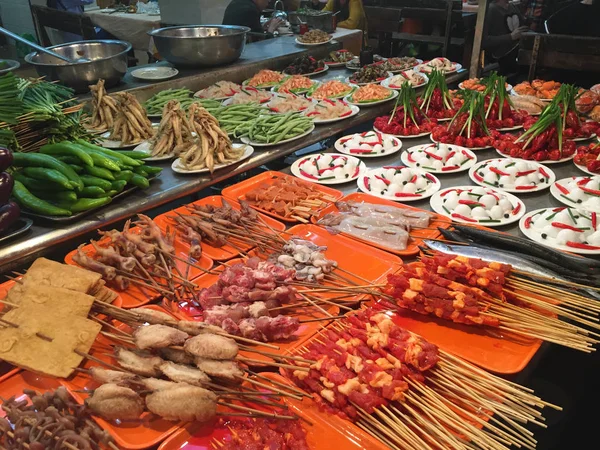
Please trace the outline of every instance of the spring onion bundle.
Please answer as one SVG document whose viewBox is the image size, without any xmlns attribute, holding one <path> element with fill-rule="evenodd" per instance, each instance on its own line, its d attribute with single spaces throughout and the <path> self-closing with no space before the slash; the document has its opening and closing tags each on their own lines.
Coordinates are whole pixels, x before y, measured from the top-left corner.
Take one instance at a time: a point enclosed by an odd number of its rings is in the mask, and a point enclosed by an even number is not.
<svg viewBox="0 0 600 450">
<path fill-rule="evenodd" d="M 17 119 L 23 112 L 23 106 L 20 97 L 20 91 L 18 85 L 18 79 L 12 72 L 8 72 L 0 77 L 0 122 L 11 124 L 17 123 Z"/>
</svg>

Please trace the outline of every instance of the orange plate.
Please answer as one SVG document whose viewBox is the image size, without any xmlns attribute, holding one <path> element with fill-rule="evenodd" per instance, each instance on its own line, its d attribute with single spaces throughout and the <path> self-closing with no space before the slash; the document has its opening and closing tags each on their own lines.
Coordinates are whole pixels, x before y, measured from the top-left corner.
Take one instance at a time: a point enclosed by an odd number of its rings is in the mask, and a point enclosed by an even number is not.
<svg viewBox="0 0 600 450">
<path fill-rule="evenodd" d="M 405 256 L 415 255 L 419 253 L 419 247 L 422 243 L 422 239 L 437 239 L 441 234 L 436 230 L 415 229 L 410 232 L 410 238 L 406 249 L 401 251 L 395 250 L 354 236 L 346 233 L 340 233 L 353 239 L 398 255 Z M 363 202 L 390 206 L 419 211 L 423 210 L 400 203 L 372 196 L 368 194 L 355 192 L 344 197 L 341 201 L 348 201 Z M 440 215 L 426 211 L 436 218 L 430 222 L 429 228 L 438 228 L 436 227 L 448 228 L 451 224 L 450 220 Z M 314 223 L 327 214 L 339 212 L 335 204 L 331 204 L 324 208 L 317 214 L 310 219 Z"/>
<path fill-rule="evenodd" d="M 216 261 L 224 261 L 239 256 L 239 251 L 228 245 L 218 248 L 211 246 L 205 242 L 201 242 L 202 250 L 204 254 Z M 154 219 L 155 223 L 164 231 L 169 227 L 174 228 L 174 221 L 168 218 L 176 212 L 185 215 L 191 214 L 185 205 L 181 207 L 158 216 Z M 207 205 L 221 207 L 224 197 L 220 196 L 209 196 L 191 204 L 200 205 Z M 277 231 L 284 231 L 286 226 L 282 223 L 268 216 L 259 213 L 263 220 L 273 229 Z M 233 240 L 235 246 L 244 251 L 246 251 L 254 247 L 242 241 Z M 235 210 L 240 210 L 239 203 L 232 201 L 228 201 Z M 181 242 L 182 246 L 189 250 L 189 244 L 178 238 L 176 239 Z M 268 227 L 264 226 L 264 232 L 269 233 L 270 231 Z"/>
<path fill-rule="evenodd" d="M 364 432 L 352 423 L 341 418 L 321 411 L 313 400 L 306 397 L 301 401 L 284 397 L 284 403 L 288 406 L 289 412 L 309 421 L 312 425 L 303 421 L 301 426 L 305 429 L 309 448 L 316 450 L 330 450 L 334 448 L 338 450 L 384 450 L 388 447 Z M 204 426 L 191 426 L 180 430 L 160 445 L 159 450 L 212 450 L 211 441 L 215 439 L 220 440 L 230 435 L 230 431 L 224 426 L 215 427 L 206 425 Z M 262 375 L 272 380 L 283 383 L 290 384 L 288 380 L 276 373 L 262 373 Z"/>
<path fill-rule="evenodd" d="M 23 393 L 23 389 L 31 389 L 41 393 L 58 388 L 60 385 L 58 379 L 37 374 L 27 371 L 18 369 L 9 373 L 1 378 L 0 389 L 0 398 L 4 399 L 8 399 L 14 396 L 18 400 L 27 398 Z M 0 417 L 4 417 L 7 414 L 0 408 Z"/>
<path fill-rule="evenodd" d="M 138 307 L 160 298 L 161 294 L 152 289 L 132 283 L 125 291 L 117 291 L 120 295 L 122 299 L 122 307 L 126 309 Z M 176 255 L 185 260 L 188 258 L 188 250 L 176 239 L 174 244 Z M 197 265 L 207 270 L 211 269 L 214 261 L 206 255 L 202 255 L 200 260 L 195 263 Z M 65 256 L 66 264 L 77 266 L 72 257 L 78 252 L 74 250 Z M 189 280 L 203 273 L 201 270 L 190 266 L 189 271 Z M 186 273 L 188 265 L 182 261 L 176 260 L 176 266 L 182 274 Z M 88 256 L 93 256 L 95 251 L 92 245 L 88 244 L 81 248 Z M 109 238 L 104 238 L 97 241 L 101 245 L 110 241 Z M 137 227 L 133 227 L 129 230 L 135 233 L 141 230 Z M 178 282 L 174 280 L 174 285 L 179 286 Z"/>
<path fill-rule="evenodd" d="M 106 421 L 97 417 L 93 417 L 99 426 L 111 434 L 119 446 L 126 449 L 137 450 L 155 446 L 178 429 L 183 424 L 165 420 L 149 413 L 144 413 L 139 420 L 119 422 Z M 81 372 L 76 372 L 69 378 L 60 380 L 61 384 L 68 390 L 78 403 L 83 404 L 88 395 L 78 391 L 95 389 L 99 385 L 88 374 Z M 100 334 L 89 353 L 99 359 L 116 365 L 116 361 L 112 356 L 108 356 L 113 350 L 110 344 L 119 346 L 119 341 L 110 339 Z M 88 369 L 101 364 L 86 358 L 80 367 Z M 165 310 L 155 305 L 148 305 L 144 308 L 165 312 Z M 124 330 L 131 331 L 126 325 L 115 322 L 115 326 Z"/>
<path fill-rule="evenodd" d="M 0 284 L 0 300 L 4 300 L 7 296 L 9 291 L 16 283 L 15 281 L 11 280 L 4 283 Z M 123 300 L 120 294 L 117 291 L 117 296 L 111 305 L 118 307 L 122 307 Z M 0 311 L 3 311 L 4 304 L 0 303 Z"/>
<path fill-rule="evenodd" d="M 277 345 L 279 350 L 257 346 L 258 349 L 277 354 L 287 354 L 291 349 L 300 344 L 313 335 L 315 332 L 330 321 L 324 320 L 301 324 L 293 337 L 285 341 L 270 342 L 270 344 Z M 166 310 L 182 320 L 202 320 L 202 312 L 201 308 L 188 305 L 181 305 L 172 304 L 164 306 Z M 314 307 L 309 308 L 293 308 L 293 314 L 286 314 L 302 320 L 320 318 L 326 316 Z M 198 289 L 207 288 L 217 282 L 218 275 L 204 274 L 193 280 L 198 287 Z M 269 361 L 272 359 L 260 354 L 248 351 L 241 351 L 240 353 L 243 357 L 264 361 Z M 339 309 L 336 305 L 323 308 L 334 316 L 339 315 Z M 228 266 L 244 262 L 243 259 L 237 258 L 227 262 Z M 285 310 L 283 310 L 282 314 L 285 314 Z"/>
<path fill-rule="evenodd" d="M 245 199 L 245 194 L 263 184 L 272 184 L 276 178 L 283 179 L 292 179 L 296 182 L 307 185 L 329 196 L 333 197 L 337 201 L 343 197 L 342 192 L 322 185 L 303 181 L 295 177 L 280 172 L 272 171 L 266 171 L 256 176 L 226 188 L 222 190 L 222 195 L 226 198 L 235 201 L 241 199 Z M 251 207 L 263 213 L 285 222 L 292 223 L 298 223 L 298 220 L 281 216 L 253 206 Z"/>
<path fill-rule="evenodd" d="M 406 310 L 401 310 L 392 314 L 394 322 L 398 325 L 421 336 L 430 342 L 438 346 L 443 350 L 492 372 L 500 374 L 514 374 L 523 370 L 541 346 L 542 341 L 514 335 L 500 330 L 459 324 L 432 316 L 426 316 Z"/>
</svg>

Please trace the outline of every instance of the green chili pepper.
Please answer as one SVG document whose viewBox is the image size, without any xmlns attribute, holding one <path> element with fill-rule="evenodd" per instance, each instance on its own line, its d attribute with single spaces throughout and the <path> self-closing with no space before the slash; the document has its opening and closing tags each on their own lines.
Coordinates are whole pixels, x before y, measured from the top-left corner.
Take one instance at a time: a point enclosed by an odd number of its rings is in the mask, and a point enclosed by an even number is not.
<svg viewBox="0 0 600 450">
<path fill-rule="evenodd" d="M 149 186 L 149 181 L 144 177 L 140 175 L 136 174 L 134 174 L 131 179 L 130 183 L 137 187 L 144 189 L 148 188 Z"/>
<path fill-rule="evenodd" d="M 20 181 L 15 180 L 12 194 L 16 201 L 22 206 L 36 213 L 51 216 L 71 216 L 72 212 L 67 209 L 55 206 L 44 200 L 40 199 L 27 190 L 27 189 Z"/>
<path fill-rule="evenodd" d="M 97 198 L 106 196 L 106 191 L 100 187 L 98 186 L 87 186 L 83 188 L 83 189 L 80 193 L 80 195 L 83 199 L 84 197 L 91 198 Z"/>
<path fill-rule="evenodd" d="M 71 156 L 79 159 L 79 161 L 85 165 L 90 166 L 94 166 L 94 162 L 89 154 L 82 148 L 67 141 L 63 141 L 58 143 L 50 144 L 45 145 L 40 148 L 40 153 L 46 154 L 54 156 Z"/>
<path fill-rule="evenodd" d="M 27 167 L 23 169 L 24 174 L 29 177 L 38 180 L 45 181 L 49 181 L 59 185 L 65 189 L 70 190 L 74 189 L 72 185 L 68 178 L 60 172 L 56 170 L 47 168 L 35 167 Z"/>
<path fill-rule="evenodd" d="M 109 190 L 113 187 L 112 186 L 111 182 L 100 178 L 88 175 L 82 175 L 82 177 L 81 178 L 85 186 L 97 186 L 105 190 L 105 191 Z"/>
<path fill-rule="evenodd" d="M 95 167 L 86 166 L 85 169 L 86 173 L 93 176 L 111 181 L 115 181 L 115 175 L 109 170 L 103 167 L 99 167 L 93 166 Z M 117 174 L 121 172 L 116 172 Z"/>
<path fill-rule="evenodd" d="M 118 194 L 119 193 L 123 191 L 128 182 L 129 181 L 123 180 L 112 181 L 112 190 L 116 190 Z"/>
<path fill-rule="evenodd" d="M 115 180 L 124 180 L 128 182 L 131 178 L 133 176 L 133 172 L 130 170 L 122 170 L 122 171 L 115 174 L 114 176 Z"/>
<path fill-rule="evenodd" d="M 37 153 L 31 153 L 13 152 L 13 161 L 12 165 L 15 167 L 43 167 L 56 170 L 60 172 L 64 175 L 80 189 L 83 188 L 83 182 L 79 176 L 71 167 L 64 163 L 49 155 Z"/>
</svg>

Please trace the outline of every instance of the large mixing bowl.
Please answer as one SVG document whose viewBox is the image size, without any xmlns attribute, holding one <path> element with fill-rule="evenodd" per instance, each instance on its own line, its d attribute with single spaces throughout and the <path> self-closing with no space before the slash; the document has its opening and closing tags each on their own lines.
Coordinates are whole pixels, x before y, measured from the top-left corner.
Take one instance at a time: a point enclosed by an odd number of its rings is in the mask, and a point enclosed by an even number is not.
<svg viewBox="0 0 600 450">
<path fill-rule="evenodd" d="M 149 34 L 153 37 L 156 47 L 162 58 L 177 66 L 200 67 L 209 67 L 223 65 L 236 61 L 241 55 L 244 49 L 246 40 L 246 34 L 251 28 L 240 26 L 214 25 L 193 25 L 191 26 L 176 26 L 162 28 L 150 31 Z"/>
<path fill-rule="evenodd" d="M 100 79 L 104 79 L 106 88 L 115 85 L 123 78 L 127 70 L 127 53 L 133 48 L 128 42 L 115 40 L 92 40 L 88 41 L 80 41 L 52 46 L 48 48 L 75 61 L 74 63 L 65 62 L 44 53 L 32 52 L 25 57 L 26 61 L 36 67 L 38 74 L 52 81 L 58 81 L 72 88 L 77 92 L 88 92 L 90 84 L 94 84 Z"/>
</svg>

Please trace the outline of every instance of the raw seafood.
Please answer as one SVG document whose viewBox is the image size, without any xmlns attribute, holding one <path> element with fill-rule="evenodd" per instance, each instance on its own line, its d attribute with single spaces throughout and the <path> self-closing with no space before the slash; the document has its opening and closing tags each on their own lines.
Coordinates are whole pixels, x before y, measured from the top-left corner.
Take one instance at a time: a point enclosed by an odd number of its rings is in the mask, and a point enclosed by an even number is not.
<svg viewBox="0 0 600 450">
<path fill-rule="evenodd" d="M 236 105 L 252 103 L 258 103 L 260 104 L 268 102 L 272 98 L 272 94 L 269 92 L 248 87 L 243 89 L 237 93 L 227 102 L 230 102 L 229 105 Z"/>
<path fill-rule="evenodd" d="M 284 114 L 290 112 L 297 112 L 306 110 L 312 103 L 312 102 L 304 97 L 296 95 L 292 93 L 279 93 L 274 95 L 272 99 L 267 105 L 270 111 L 281 114 Z"/>
<path fill-rule="evenodd" d="M 198 91 L 193 96 L 204 99 L 220 99 L 234 96 L 236 94 L 241 91 L 241 86 L 235 83 L 228 81 L 220 81 L 208 87 Z"/>
<path fill-rule="evenodd" d="M 349 105 L 344 100 L 336 100 L 324 99 L 315 104 L 315 102 L 304 111 L 305 115 L 314 119 L 315 123 L 322 121 L 331 120 L 350 116 L 353 112 Z"/>
<path fill-rule="evenodd" d="M 327 259 L 324 253 L 328 247 L 319 246 L 307 240 L 292 236 L 288 242 L 283 245 L 281 252 L 276 252 L 269 256 L 269 260 L 276 264 L 286 268 L 295 270 L 294 278 L 301 281 L 316 282 L 324 279 L 326 274 L 331 272 L 337 265 L 336 261 Z"/>
</svg>

